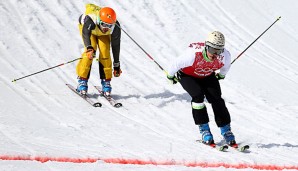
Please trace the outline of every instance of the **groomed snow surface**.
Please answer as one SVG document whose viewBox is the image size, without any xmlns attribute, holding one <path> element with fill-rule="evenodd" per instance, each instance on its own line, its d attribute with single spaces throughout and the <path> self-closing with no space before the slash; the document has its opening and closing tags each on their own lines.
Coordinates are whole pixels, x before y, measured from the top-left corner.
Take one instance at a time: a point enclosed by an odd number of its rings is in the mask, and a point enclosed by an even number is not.
<svg viewBox="0 0 298 171">
<path fill-rule="evenodd" d="M 53 171 L 142 170 L 170 171 L 179 170 L 253 170 L 257 169 L 276 170 L 294 170 L 298 168 L 298 73 L 297 69 L 298 25 L 297 15 L 298 1 L 292 0 L 276 1 L 264 0 L 254 1 L 220 0 L 201 1 L 197 0 L 179 1 L 142 0 L 108 1 L 12 0 L 7 1 L 1 0 L 0 5 L 0 56 L 0 171 Z M 12 83 L 12 80 L 80 57 L 83 47 L 77 26 L 79 17 L 88 2 L 114 8 L 123 29 L 132 37 L 165 69 L 168 63 L 183 53 L 189 43 L 204 41 L 209 31 L 218 30 L 224 33 L 226 38 L 226 46 L 234 59 L 281 15 L 279 20 L 233 64 L 225 80 L 220 81 L 224 98 L 232 118 L 232 129 L 236 137 L 237 142 L 250 145 L 250 150 L 246 153 L 240 153 L 232 149 L 227 152 L 219 152 L 196 142 L 200 137 L 198 127 L 194 124 L 191 112 L 190 97 L 179 84 L 170 86 L 164 74 L 150 58 L 123 32 L 121 46 L 121 67 L 123 71 L 121 77 L 112 80 L 114 98 L 124 103 L 122 108 L 112 108 L 91 85 L 100 85 L 97 62 L 94 62 L 89 83 L 89 92 L 93 100 L 103 102 L 103 108 L 95 108 L 91 106 L 68 89 L 65 83 L 76 84 L 75 62 Z M 206 104 L 209 112 L 210 126 L 216 142 L 222 142 L 220 132 L 215 123 L 211 106 Z"/>
</svg>

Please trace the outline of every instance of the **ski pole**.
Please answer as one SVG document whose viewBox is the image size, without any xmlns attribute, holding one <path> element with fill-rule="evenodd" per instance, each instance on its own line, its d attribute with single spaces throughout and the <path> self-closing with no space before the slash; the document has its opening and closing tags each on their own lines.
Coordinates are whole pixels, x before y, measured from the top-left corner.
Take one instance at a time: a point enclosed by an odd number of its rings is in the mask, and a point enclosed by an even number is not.
<svg viewBox="0 0 298 171">
<path fill-rule="evenodd" d="M 118 24 L 117 25 L 116 21 L 114 21 L 109 17 L 115 24 L 117 26 L 132 40 L 147 56 L 148 57 L 163 71 L 166 73 L 167 73 L 163 68 L 158 62 L 154 60 L 154 58 L 141 47 L 128 33 Z"/>
<path fill-rule="evenodd" d="M 80 59 L 82 58 L 78 58 L 64 63 L 62 63 L 61 64 L 45 69 L 34 73 L 18 78 L 11 81 L 13 82 L 17 82 L 15 81 L 23 79 L 27 77 L 28 77 L 41 73 L 45 71 L 50 70 L 57 67 L 63 66 L 63 65 L 71 63 Z"/>
<path fill-rule="evenodd" d="M 281 16 L 277 18 L 261 35 L 258 35 L 260 36 L 256 38 L 249 46 L 236 57 L 231 63 L 232 64 L 247 50 L 251 45 L 252 47 L 252 43 L 253 45 L 266 31 L 267 33 L 267 29 L 268 31 L 276 22 L 280 20 Z"/>
</svg>

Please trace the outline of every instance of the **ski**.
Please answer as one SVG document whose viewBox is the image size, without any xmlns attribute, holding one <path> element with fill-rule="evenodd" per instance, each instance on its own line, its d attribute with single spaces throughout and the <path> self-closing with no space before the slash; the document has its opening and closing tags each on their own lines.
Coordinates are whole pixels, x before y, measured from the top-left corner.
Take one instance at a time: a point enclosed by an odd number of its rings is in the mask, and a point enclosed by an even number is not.
<svg viewBox="0 0 298 171">
<path fill-rule="evenodd" d="M 81 99 L 83 99 L 90 104 L 95 107 L 100 107 L 103 105 L 99 102 L 95 102 L 92 100 L 91 99 L 89 95 L 88 97 L 88 94 L 83 95 L 77 92 L 76 89 L 76 88 L 69 84 L 66 84 L 72 91 L 81 97 L 83 98 Z"/>
<path fill-rule="evenodd" d="M 96 90 L 97 89 L 99 91 L 100 95 L 106 99 L 112 106 L 117 108 L 122 107 L 122 103 L 118 102 L 110 96 L 105 96 L 102 91 L 100 87 L 98 86 L 94 86 Z"/>
<path fill-rule="evenodd" d="M 206 144 L 201 140 L 195 140 L 198 142 L 210 147 L 218 150 L 219 151 L 223 152 L 227 150 L 229 147 L 229 146 L 225 144 L 226 145 L 218 145 L 215 143 L 210 144 Z"/>
<path fill-rule="evenodd" d="M 248 145 L 242 145 L 236 144 L 229 146 L 236 150 L 240 152 L 245 152 L 251 147 Z"/>
</svg>

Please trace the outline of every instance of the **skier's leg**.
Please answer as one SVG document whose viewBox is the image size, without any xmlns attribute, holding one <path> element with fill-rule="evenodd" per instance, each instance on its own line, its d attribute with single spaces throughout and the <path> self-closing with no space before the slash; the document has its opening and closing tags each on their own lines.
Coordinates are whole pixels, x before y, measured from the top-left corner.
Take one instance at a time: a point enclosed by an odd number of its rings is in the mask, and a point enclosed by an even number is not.
<svg viewBox="0 0 298 171">
<path fill-rule="evenodd" d="M 213 137 L 210 130 L 208 122 L 209 122 L 209 118 L 207 112 L 206 106 L 203 102 L 204 100 L 204 96 L 203 92 L 199 83 L 195 78 L 183 74 L 181 75 L 180 76 L 180 83 L 182 86 L 189 94 L 192 98 L 191 104 L 192 106 L 192 112 L 195 124 L 199 126 L 199 129 L 202 136 L 202 139 L 205 143 L 210 144 L 214 142 Z"/>
<path fill-rule="evenodd" d="M 206 78 L 205 77 L 204 85 L 204 89 L 206 97 L 209 103 L 211 103 L 213 111 L 215 116 L 215 120 L 218 127 L 221 127 L 231 123 L 231 121 L 230 114 L 225 104 L 225 101 L 222 99 L 221 94 L 221 90 L 219 82 L 216 78 L 214 74 L 212 74 L 212 75 Z"/>
<path fill-rule="evenodd" d="M 105 95 L 110 95 L 112 90 L 111 84 L 112 72 L 112 62 L 110 52 L 110 47 L 111 39 L 110 35 L 106 35 L 108 36 L 100 36 L 98 39 L 99 53 L 100 51 L 99 58 L 99 70 L 101 81 L 102 87 L 102 91 L 103 91 Z"/>
<path fill-rule="evenodd" d="M 76 71 L 78 78 L 78 85 L 77 90 L 82 93 L 82 91 L 84 95 L 87 91 L 88 87 L 88 80 L 90 76 L 91 67 L 92 63 L 93 60 L 88 58 L 86 52 L 86 48 L 85 46 L 84 51 L 81 56 L 82 57 L 79 61 L 76 67 Z M 93 35 L 92 34 L 90 38 L 92 47 L 96 50 L 97 46 L 97 40 L 95 36 Z M 80 32 L 82 35 L 82 25 L 79 25 Z"/>
<path fill-rule="evenodd" d="M 230 127 L 231 120 L 229 112 L 226 106 L 224 101 L 221 96 L 221 90 L 219 82 L 214 75 L 213 73 L 210 77 L 206 78 L 205 85 L 205 93 L 207 100 L 211 103 L 214 113 L 217 126 L 220 127 L 221 133 L 225 140 L 229 145 L 232 145 L 236 143 L 234 134 L 231 131 L 231 125 Z"/>
<path fill-rule="evenodd" d="M 200 85 L 199 84 L 197 80 L 196 82 L 196 78 L 183 74 L 180 77 L 180 83 L 186 92 L 192 97 L 192 101 L 191 101 L 193 117 L 196 125 L 208 123 L 209 121 L 209 120 L 205 104 L 203 103 L 204 99 L 204 95 Z"/>
<path fill-rule="evenodd" d="M 102 36 L 98 37 L 99 55 L 99 59 L 100 77 L 102 79 L 106 79 L 108 80 L 112 78 L 112 62 L 110 52 L 110 35 L 106 35 L 108 36 Z"/>
</svg>

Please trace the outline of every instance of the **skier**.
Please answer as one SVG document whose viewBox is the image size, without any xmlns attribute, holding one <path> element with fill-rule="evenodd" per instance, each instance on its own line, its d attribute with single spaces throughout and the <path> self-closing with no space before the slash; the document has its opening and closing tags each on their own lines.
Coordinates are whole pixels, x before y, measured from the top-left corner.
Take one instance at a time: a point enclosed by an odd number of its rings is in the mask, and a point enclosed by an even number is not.
<svg viewBox="0 0 298 171">
<path fill-rule="evenodd" d="M 86 4 L 86 9 L 85 14 L 82 14 L 79 18 L 79 30 L 83 40 L 84 46 L 84 51 L 81 58 L 76 67 L 76 71 L 78 76 L 78 82 L 77 91 L 82 94 L 86 94 L 88 89 L 88 80 L 90 76 L 91 67 L 93 59 L 96 57 L 96 52 L 98 48 L 99 54 L 99 70 L 102 87 L 102 90 L 106 96 L 110 96 L 112 88 L 111 85 L 112 71 L 114 68 L 113 75 L 118 78 L 122 72 L 120 68 L 119 53 L 120 55 L 120 47 L 121 31 L 119 22 L 116 19 L 116 13 L 112 8 L 108 7 L 100 7 L 93 4 Z M 113 54 L 113 69 L 112 66 L 112 62 L 110 52 L 110 46 Z"/>
<path fill-rule="evenodd" d="M 204 97 L 211 103 L 215 117 L 215 121 L 217 125 L 221 130 L 221 134 L 228 145 L 235 145 L 236 143 L 234 134 L 232 133 L 230 124 L 231 122 L 230 115 L 224 101 L 221 96 L 221 88 L 218 80 L 224 79 L 230 67 L 231 59 L 229 51 L 224 48 L 225 44 L 225 37 L 220 31 L 214 31 L 209 33 L 205 43 L 194 43 L 190 44 L 186 52 L 178 58 L 169 64 L 167 78 L 174 84 L 179 81 L 182 86 L 189 94 L 192 98 L 191 102 L 193 118 L 196 125 L 198 125 L 202 138 L 203 143 L 208 144 L 213 144 L 214 142 L 212 134 L 209 127 L 209 119 L 204 101 Z M 214 72 L 220 69 L 220 72 L 216 73 Z"/>
</svg>

